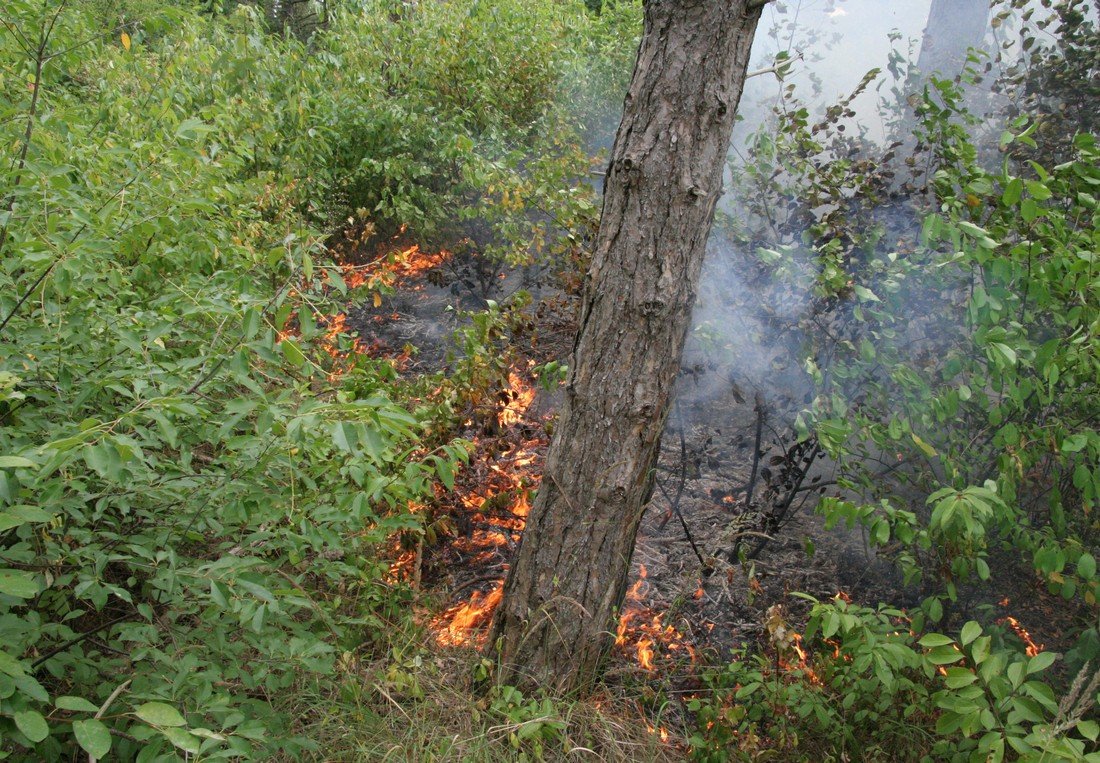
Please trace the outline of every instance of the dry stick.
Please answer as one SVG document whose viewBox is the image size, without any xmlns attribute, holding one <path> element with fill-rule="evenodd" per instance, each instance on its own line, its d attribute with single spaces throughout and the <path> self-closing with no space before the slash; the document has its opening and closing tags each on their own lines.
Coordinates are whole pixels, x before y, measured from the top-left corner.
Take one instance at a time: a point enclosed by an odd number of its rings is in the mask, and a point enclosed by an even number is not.
<svg viewBox="0 0 1100 763">
<path fill-rule="evenodd" d="M 99 708 L 93 718 L 97 720 L 101 719 L 112 704 L 129 686 L 132 682 L 132 679 L 128 679 L 117 687 Z M 133 740 L 133 736 L 120 732 L 113 729 L 108 729 L 112 733 Z M 88 758 L 88 763 L 96 763 L 97 758 L 89 753 Z"/>
<path fill-rule="evenodd" d="M 710 565 L 706 563 L 701 553 L 679 508 L 679 496 L 674 500 L 669 496 L 663 485 L 659 485 L 662 492 L 671 505 L 673 512 L 677 517 L 685 534 L 685 538 L 689 543 L 695 555 L 704 569 L 709 569 Z M 659 543 L 676 541 L 678 539 L 672 538 L 652 538 L 646 540 L 652 542 Z"/>
<path fill-rule="evenodd" d="M 755 488 L 761 454 L 762 433 L 765 420 L 766 408 L 762 393 L 758 389 L 754 396 L 754 409 L 757 414 L 757 418 L 753 456 L 753 461 L 749 480 L 743 489 L 745 493 L 745 506 L 747 511 L 751 503 Z"/>
<path fill-rule="evenodd" d="M 106 712 L 113 703 L 129 686 L 132 682 L 132 679 L 128 679 L 117 687 L 100 707 L 93 718 L 97 719 L 101 719 Z"/>
<path fill-rule="evenodd" d="M 421 584 L 424 550 L 424 534 L 422 533 L 417 536 L 416 556 L 414 564 L 412 586 L 415 589 L 419 589 Z"/>
<path fill-rule="evenodd" d="M 55 647 L 33 662 L 31 666 L 32 670 L 37 668 L 42 664 L 54 656 L 64 651 L 82 641 L 111 626 L 127 619 L 131 615 L 123 615 L 97 626 L 89 631 L 78 635 L 70 639 Z"/>
<path fill-rule="evenodd" d="M 502 568 L 493 573 L 482 575 L 471 579 L 453 588 L 450 592 L 450 598 L 454 600 L 457 594 L 468 588 L 476 586 L 486 582 L 499 583 L 503 582 L 504 572 Z"/>
<path fill-rule="evenodd" d="M 662 482 L 658 483 L 666 499 L 670 504 L 670 511 L 658 524 L 658 529 L 663 530 L 672 514 L 678 512 L 680 501 L 686 484 L 687 458 L 684 422 L 678 399 L 674 404 L 676 418 L 678 423 L 680 444 L 680 478 L 675 499 L 671 499 Z"/>
<path fill-rule="evenodd" d="M 745 79 L 753 78 L 759 76 L 770 73 L 774 73 L 779 74 L 782 67 L 790 65 L 797 61 L 801 61 L 804 57 L 802 52 L 793 58 L 786 59 L 780 63 L 773 66 L 752 71 L 745 75 Z"/>
<path fill-rule="evenodd" d="M 32 96 L 27 115 L 27 122 L 19 156 L 15 169 L 15 177 L 5 210 L 10 215 L 14 208 L 18 188 L 22 181 L 36 118 L 44 64 L 47 60 L 46 49 L 57 21 L 67 1 L 60 4 L 48 26 L 44 26 L 40 35 L 38 48 L 35 55 L 35 69 Z M 8 237 L 9 222 L 0 229 L 0 253 L 2 253 Z"/>
<path fill-rule="evenodd" d="M 3 25 L 15 39 L 17 44 L 27 56 L 34 56 L 34 46 L 30 41 L 15 24 L 0 16 L 0 25 Z M 10 121 L 14 121 L 15 117 L 11 117 Z M 13 70 L 8 69 L 9 72 Z"/>
<path fill-rule="evenodd" d="M 788 493 L 782 505 L 773 517 L 773 525 L 777 529 L 783 521 L 801 487 L 821 450 L 815 444 L 810 454 L 809 461 L 800 471 L 800 475 L 797 482 Z M 761 538 L 747 557 L 754 560 L 767 544 L 770 539 Z"/>
<path fill-rule="evenodd" d="M 670 497 L 663 484 L 658 482 L 659 487 L 662 493 L 669 502 L 672 512 L 676 515 L 688 541 L 693 551 L 704 570 L 711 568 L 706 562 L 693 537 L 680 509 L 680 503 L 686 484 L 686 441 L 684 431 L 684 423 L 679 401 L 674 402 L 676 416 L 678 420 L 681 450 L 681 476 L 675 500 Z M 661 527 L 665 526 L 662 521 Z"/>
</svg>

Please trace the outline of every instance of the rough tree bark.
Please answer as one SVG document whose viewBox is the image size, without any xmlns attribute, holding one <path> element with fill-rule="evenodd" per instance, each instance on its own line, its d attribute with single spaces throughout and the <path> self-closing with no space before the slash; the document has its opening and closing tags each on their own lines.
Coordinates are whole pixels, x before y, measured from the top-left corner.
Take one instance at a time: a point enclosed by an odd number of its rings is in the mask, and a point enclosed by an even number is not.
<svg viewBox="0 0 1100 763">
<path fill-rule="evenodd" d="M 623 599 L 638 526 L 651 491 L 660 437 L 668 412 L 712 220 L 755 29 L 765 0 L 650 0 L 646 3 L 644 32 L 607 173 L 602 218 L 588 275 L 564 406 L 546 462 L 542 484 L 506 582 L 489 643 L 498 652 L 502 681 L 565 691 L 583 688 L 594 680 L 613 639 L 615 617 Z"/>
</svg>

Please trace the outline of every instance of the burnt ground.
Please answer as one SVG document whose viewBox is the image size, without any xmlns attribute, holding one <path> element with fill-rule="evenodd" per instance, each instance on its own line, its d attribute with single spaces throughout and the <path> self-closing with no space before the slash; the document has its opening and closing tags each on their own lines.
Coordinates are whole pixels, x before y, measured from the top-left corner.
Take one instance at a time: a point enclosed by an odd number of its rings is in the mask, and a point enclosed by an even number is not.
<svg viewBox="0 0 1100 763">
<path fill-rule="evenodd" d="M 632 592 L 624 609 L 640 629 L 623 634 L 611 675 L 672 678 L 688 652 L 728 657 L 730 649 L 763 643 L 768 608 L 780 603 L 794 623 L 802 618 L 809 604 L 789 594 L 800 591 L 822 599 L 841 593 L 870 607 L 885 601 L 901 607 L 918 605 L 921 592 L 904 588 L 892 564 L 870 550 L 860 528 L 827 530 L 813 510 L 817 497 L 835 489 L 828 459 L 795 449 L 790 427 L 797 410 L 807 402 L 810 388 L 803 372 L 788 363 L 801 339 L 795 328 L 805 301 L 760 283 L 746 283 L 713 252 L 707 263 L 672 413 L 663 439 L 656 490 L 641 527 L 632 568 Z M 480 452 L 457 481 L 458 498 L 441 496 L 436 512 L 450 515 L 439 527 L 442 540 L 425 550 L 417 579 L 441 591 L 449 607 L 442 615 L 475 630 L 488 623 L 491 605 L 522 529 L 522 513 L 514 506 L 535 487 L 558 395 L 541 391 L 517 422 L 492 432 L 474 426 L 458 435 L 478 440 Z M 403 374 L 446 372 L 454 351 L 451 337 L 466 311 L 484 309 L 486 299 L 504 300 L 521 288 L 531 290 L 530 329 L 514 339 L 520 354 L 532 363 L 569 359 L 576 302 L 529 269 L 496 274 L 488 284 L 472 258 L 454 257 L 436 268 L 404 278 L 392 296 L 348 310 L 348 324 L 368 345 L 396 350 L 412 344 L 417 348 Z M 1055 641 L 1060 627 L 1051 625 L 1051 604 L 1035 604 L 1034 590 L 1012 591 L 1011 611 L 1038 640 Z M 994 591 L 976 603 L 1002 607 L 994 616 L 1008 614 L 1009 599 Z M 785 503 L 783 521 L 771 529 L 760 515 Z M 647 667 L 639 665 L 641 642 L 652 652 Z"/>
</svg>

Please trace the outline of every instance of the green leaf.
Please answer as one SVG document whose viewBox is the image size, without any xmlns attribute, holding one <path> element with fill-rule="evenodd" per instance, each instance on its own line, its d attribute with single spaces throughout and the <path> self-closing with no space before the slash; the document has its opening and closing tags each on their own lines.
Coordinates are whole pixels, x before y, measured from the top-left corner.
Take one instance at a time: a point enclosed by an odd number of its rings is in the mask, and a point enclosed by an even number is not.
<svg viewBox="0 0 1100 763">
<path fill-rule="evenodd" d="M 1023 200 L 1020 205 L 1020 210 L 1021 216 L 1025 223 L 1030 223 L 1037 219 L 1039 212 L 1038 204 L 1032 199 L 1028 198 Z"/>
<path fill-rule="evenodd" d="M 267 604 L 261 604 L 256 610 L 251 621 L 251 629 L 257 633 L 262 633 L 267 609 Z"/>
<path fill-rule="evenodd" d="M 303 366 L 306 360 L 304 355 L 294 339 L 286 338 L 280 344 L 284 356 L 293 368 L 299 368 Z"/>
<path fill-rule="evenodd" d="M 1037 181 L 1027 181 L 1026 186 L 1029 193 L 1032 197 L 1038 201 L 1044 201 L 1052 197 L 1052 192 L 1048 187 Z"/>
<path fill-rule="evenodd" d="M 1095 721 L 1087 720 L 1083 720 L 1078 722 L 1076 727 L 1078 732 L 1088 740 L 1095 742 L 1100 734 L 1100 726 Z"/>
<path fill-rule="evenodd" d="M 1017 364 L 1017 354 L 1013 349 L 1004 343 L 994 342 L 989 346 L 994 350 L 1005 360 L 1008 365 L 1013 366 Z"/>
<path fill-rule="evenodd" d="M 978 558 L 974 560 L 979 579 L 983 580 L 988 580 L 990 577 L 990 569 L 988 564 L 983 558 Z"/>
<path fill-rule="evenodd" d="M 853 286 L 853 291 L 861 301 L 866 301 L 877 302 L 881 301 L 878 296 L 874 294 L 871 290 L 859 285 Z"/>
<path fill-rule="evenodd" d="M 229 589 L 219 581 L 215 580 L 211 580 L 210 587 L 210 593 L 211 597 L 216 604 L 226 610 L 229 606 L 228 602 L 230 595 Z"/>
<path fill-rule="evenodd" d="M 183 729 L 177 728 L 162 728 L 161 732 L 173 745 L 189 753 L 196 754 L 199 752 L 201 742 L 198 738 Z"/>
<path fill-rule="evenodd" d="M 1002 203 L 1006 206 L 1014 206 L 1018 203 L 1022 196 L 1024 185 L 1020 178 L 1013 178 L 1007 185 L 1001 197 Z"/>
<path fill-rule="evenodd" d="M 928 633 L 917 642 L 923 647 L 930 648 L 951 645 L 955 643 L 954 639 L 942 634 L 934 633 Z"/>
<path fill-rule="evenodd" d="M 50 521 L 54 516 L 34 506 L 22 505 L 10 506 L 6 511 L 0 513 L 0 531 L 9 529 L 30 523 L 42 523 Z"/>
<path fill-rule="evenodd" d="M 910 434 L 912 439 L 924 454 L 930 457 L 936 457 L 937 453 L 935 449 L 916 434 L 912 432 Z"/>
<path fill-rule="evenodd" d="M 1013 687 L 1019 687 L 1022 683 L 1025 676 L 1025 665 L 1021 662 L 1015 662 L 1007 667 L 1006 674 Z"/>
<path fill-rule="evenodd" d="M 955 689 L 961 688 L 969 685 L 973 683 L 977 680 L 977 675 L 965 668 L 961 667 L 946 668 L 945 683 L 948 688 Z"/>
<path fill-rule="evenodd" d="M 14 720 L 19 730 L 30 740 L 35 743 L 40 742 L 46 738 L 49 734 L 49 727 L 44 717 L 36 711 L 30 710 L 14 713 Z"/>
<path fill-rule="evenodd" d="M 451 463 L 447 460 L 443 458 L 437 458 L 435 463 L 437 473 L 447 490 L 453 490 L 454 484 L 454 471 Z"/>
<path fill-rule="evenodd" d="M 193 140 L 203 133 L 212 131 L 214 128 L 208 125 L 204 124 L 202 120 L 195 118 L 189 118 L 181 122 L 175 133 L 177 139 L 184 140 Z"/>
<path fill-rule="evenodd" d="M 99 709 L 85 698 L 72 696 L 61 696 L 56 698 L 54 704 L 60 709 L 79 712 L 95 712 Z"/>
<path fill-rule="evenodd" d="M 26 522 L 6 512 L 0 512 L 0 532 L 1 532 L 26 524 Z"/>
<path fill-rule="evenodd" d="M 107 726 L 99 720 L 90 719 L 73 722 L 73 731 L 80 746 L 92 757 L 98 759 L 104 758 L 110 752 L 112 741 L 111 735 Z"/>
<path fill-rule="evenodd" d="M 926 658 L 934 665 L 945 665 L 957 662 L 964 657 L 958 649 L 953 646 L 940 646 L 932 649 L 926 654 Z"/>
<path fill-rule="evenodd" d="M 8 508 L 6 513 L 10 514 L 23 522 L 38 523 L 50 522 L 53 518 L 54 514 L 45 511 L 37 507 L 28 505 L 15 505 Z"/>
<path fill-rule="evenodd" d="M 37 595 L 39 591 L 38 583 L 30 573 L 9 569 L 0 569 L 0 593 L 24 599 L 30 599 Z"/>
<path fill-rule="evenodd" d="M 1029 659 L 1026 671 L 1028 675 L 1035 673 L 1040 672 L 1046 669 L 1056 661 L 1056 655 L 1052 652 L 1041 652 Z"/>
<path fill-rule="evenodd" d="M 988 635 L 977 639 L 971 647 L 971 658 L 975 664 L 982 664 L 990 654 L 992 640 Z"/>
<path fill-rule="evenodd" d="M 26 672 L 21 662 L 3 650 L 0 650 L 0 672 L 13 677 L 24 676 Z"/>
<path fill-rule="evenodd" d="M 1061 448 L 1061 451 L 1065 453 L 1072 453 L 1081 451 L 1088 444 L 1088 435 L 1085 433 L 1077 433 L 1064 438 Z"/>
<path fill-rule="evenodd" d="M 114 454 L 114 448 L 108 443 L 104 442 L 90 444 L 83 449 L 83 457 L 86 464 L 92 469 L 102 476 L 106 476 L 111 469 L 112 457 Z"/>
<path fill-rule="evenodd" d="M 1096 570 L 1096 560 L 1090 553 L 1084 553 L 1077 559 L 1077 574 L 1081 577 L 1087 580 L 1091 580 L 1095 576 Z"/>
<path fill-rule="evenodd" d="M 134 711 L 138 718 L 152 725 L 162 727 L 176 727 L 183 726 L 187 723 L 184 718 L 175 707 L 164 703 L 156 702 L 149 702 L 140 706 Z"/>
<path fill-rule="evenodd" d="M 971 643 L 975 639 L 982 633 L 982 628 L 980 624 L 975 621 L 968 621 L 963 627 L 961 631 L 960 641 L 964 646 Z"/>
<path fill-rule="evenodd" d="M 36 466 L 35 462 L 32 461 L 23 457 L 15 456 L 0 456 L 0 468 L 31 468 Z"/>
<path fill-rule="evenodd" d="M 249 308 L 245 314 L 245 319 L 243 325 L 242 335 L 247 340 L 252 339 L 259 331 L 261 324 L 261 312 L 255 308 Z"/>
<path fill-rule="evenodd" d="M 358 434 L 355 425 L 349 422 L 341 421 L 333 425 L 333 438 L 336 445 L 340 450 L 350 454 L 354 454 L 358 441 Z"/>
</svg>

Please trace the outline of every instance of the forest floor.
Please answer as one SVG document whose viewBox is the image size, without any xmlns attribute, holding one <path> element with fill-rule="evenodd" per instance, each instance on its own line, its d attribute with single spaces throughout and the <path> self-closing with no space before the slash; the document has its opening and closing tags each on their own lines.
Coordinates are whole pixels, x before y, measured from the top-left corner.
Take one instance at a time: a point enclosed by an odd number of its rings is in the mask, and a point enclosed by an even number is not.
<svg viewBox="0 0 1100 763">
<path fill-rule="evenodd" d="M 828 528 L 812 509 L 818 496 L 834 488 L 830 463 L 819 457 L 802 474 L 782 525 L 765 539 L 754 512 L 784 484 L 784 463 L 799 458 L 789 424 L 809 389 L 799 370 L 788 367 L 792 335 L 765 327 L 777 314 L 759 307 L 782 300 L 753 284 L 751 310 L 730 295 L 749 292 L 733 275 L 712 271 L 705 278 L 695 322 L 718 328 L 718 335 L 695 332 L 689 339 L 674 407 L 663 438 L 656 489 L 637 538 L 629 590 L 607 679 L 609 685 L 652 696 L 684 697 L 701 689 L 699 667 L 727 662 L 733 650 L 767 648 L 769 618 L 776 614 L 800 628 L 810 605 L 794 591 L 822 599 L 838 596 L 873 607 L 884 600 L 901 607 L 919 605 L 920 591 L 905 588 L 893 565 L 870 549 L 860 528 Z M 470 258 L 424 256 L 416 252 L 398 268 L 393 294 L 349 309 L 346 323 L 369 353 L 396 359 L 403 375 L 445 373 L 455 362 L 454 332 L 464 323 L 463 311 L 484 310 L 487 297 L 505 303 L 522 288 L 532 295 L 502 354 L 509 360 L 508 384 L 490 400 L 491 415 L 471 417 L 456 435 L 475 443 L 469 466 L 457 474 L 454 491 L 438 490 L 436 504 L 429 507 L 430 541 L 395 558 L 393 571 L 425 590 L 438 607 L 420 614 L 442 656 L 481 647 L 539 476 L 562 393 L 539 388 L 530 369 L 549 361 L 568 362 L 578 301 L 527 268 L 501 272 L 487 288 Z M 1066 624 L 1036 585 L 1022 576 L 1017 590 L 962 605 L 995 607 L 994 617 L 1014 617 L 1022 634 L 1055 643 Z M 684 708 L 671 705 L 663 711 L 671 725 Z M 738 548 L 751 558 L 738 562 Z"/>
</svg>

